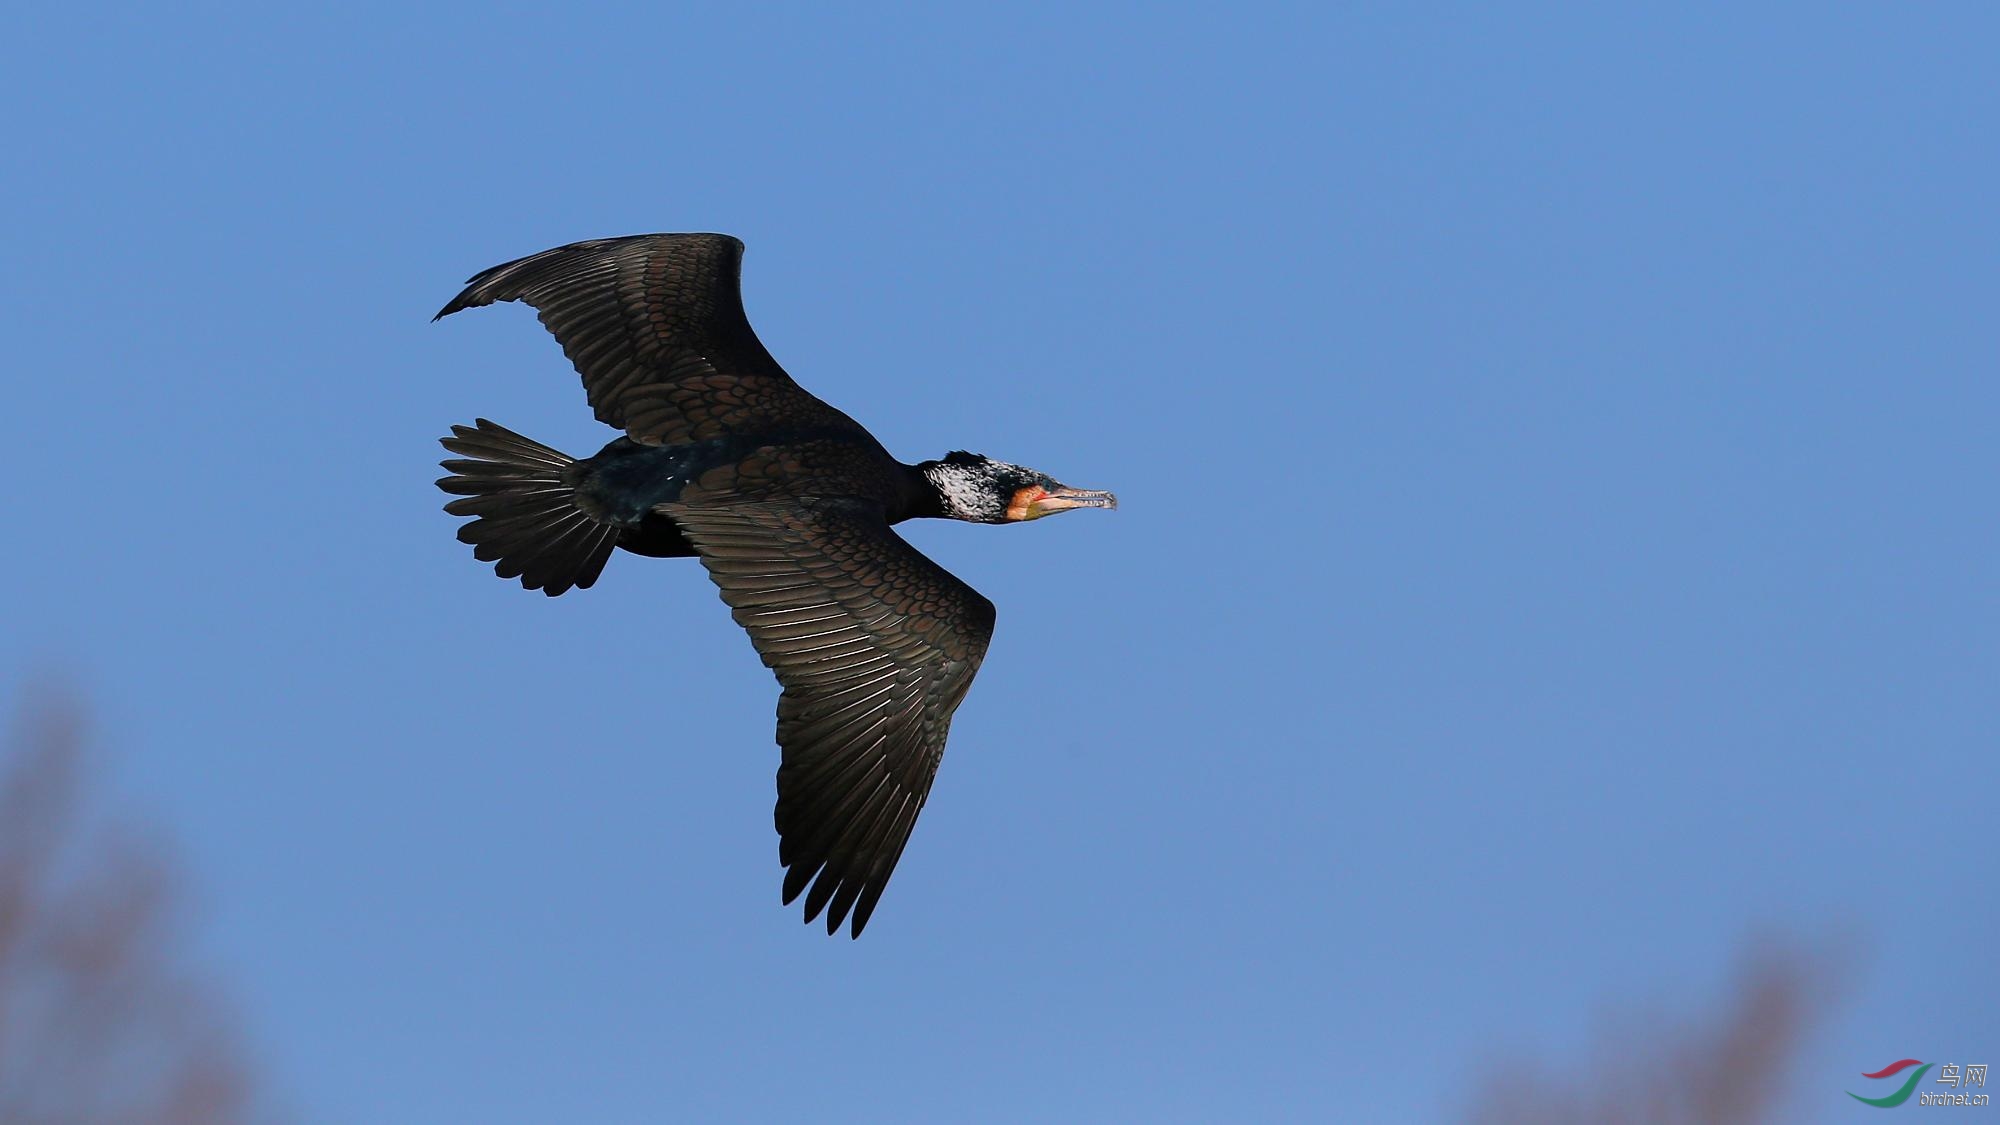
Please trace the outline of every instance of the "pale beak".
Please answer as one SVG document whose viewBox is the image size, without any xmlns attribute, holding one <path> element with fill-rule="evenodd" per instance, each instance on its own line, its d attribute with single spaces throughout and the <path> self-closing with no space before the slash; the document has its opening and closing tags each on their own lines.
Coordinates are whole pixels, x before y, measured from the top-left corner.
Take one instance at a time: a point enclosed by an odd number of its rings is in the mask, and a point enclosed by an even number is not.
<svg viewBox="0 0 2000 1125">
<path fill-rule="evenodd" d="M 1115 509 L 1118 504 L 1115 495 L 1107 491 L 1090 490 L 1058 487 L 1029 502 L 1027 518 L 1031 519 L 1074 508 L 1092 508 Z"/>
</svg>

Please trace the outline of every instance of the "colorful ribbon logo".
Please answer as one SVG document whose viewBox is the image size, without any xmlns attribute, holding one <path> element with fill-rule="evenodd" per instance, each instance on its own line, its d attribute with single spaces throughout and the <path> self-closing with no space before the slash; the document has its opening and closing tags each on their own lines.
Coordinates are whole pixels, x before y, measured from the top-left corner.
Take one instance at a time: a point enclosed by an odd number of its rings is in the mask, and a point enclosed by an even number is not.
<svg viewBox="0 0 2000 1125">
<path fill-rule="evenodd" d="M 1918 1060 L 1906 1058 L 1893 1063 L 1875 1072 L 1862 1074 L 1863 1078 L 1876 1079 L 1890 1077 L 1910 1067 L 1918 1068 L 1896 1092 L 1881 1098 L 1868 1098 L 1849 1092 L 1849 1096 L 1865 1104 L 1882 1108 L 1893 1108 L 1901 1105 L 1908 1100 L 1926 1072 L 1931 1068 L 1931 1064 L 1922 1063 Z"/>
</svg>

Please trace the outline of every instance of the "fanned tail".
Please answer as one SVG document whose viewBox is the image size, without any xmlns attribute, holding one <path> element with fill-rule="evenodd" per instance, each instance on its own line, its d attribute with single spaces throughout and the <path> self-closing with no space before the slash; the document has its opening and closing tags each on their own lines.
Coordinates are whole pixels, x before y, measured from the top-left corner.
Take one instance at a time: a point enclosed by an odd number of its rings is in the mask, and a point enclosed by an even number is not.
<svg viewBox="0 0 2000 1125">
<path fill-rule="evenodd" d="M 555 597 L 571 588 L 588 588 L 595 582 L 618 540 L 620 528 L 598 520 L 577 506 L 575 489 L 566 472 L 574 458 L 480 418 L 473 427 L 453 426 L 453 436 L 439 440 L 448 451 L 467 457 L 440 462 L 452 474 L 435 482 L 441 490 L 463 497 L 444 505 L 452 515 L 476 517 L 459 529 L 457 539 L 473 546 L 476 559 L 495 563 L 495 572 L 502 578 L 519 578 L 523 586 Z"/>
</svg>

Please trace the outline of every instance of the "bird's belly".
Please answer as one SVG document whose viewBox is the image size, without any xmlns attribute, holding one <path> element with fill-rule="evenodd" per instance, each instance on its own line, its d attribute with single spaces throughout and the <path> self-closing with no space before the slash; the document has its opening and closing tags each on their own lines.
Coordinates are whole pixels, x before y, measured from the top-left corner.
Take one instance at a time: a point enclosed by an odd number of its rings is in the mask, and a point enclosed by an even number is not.
<svg viewBox="0 0 2000 1125">
<path fill-rule="evenodd" d="M 874 443 L 856 443 L 850 435 L 803 430 L 728 436 L 688 444 L 646 445 L 621 437 L 570 469 L 580 505 L 597 518 L 626 526 L 635 525 L 663 505 L 683 502 L 706 504 L 754 501 L 782 496 L 875 494 L 883 489 L 895 463 Z"/>
<path fill-rule="evenodd" d="M 659 505 L 677 500 L 689 481 L 712 464 L 719 451 L 702 448 L 719 444 L 713 441 L 689 445 L 644 445 L 623 437 L 613 440 L 591 458 L 576 463 L 571 470 L 580 506 L 600 520 L 634 527 Z"/>
</svg>

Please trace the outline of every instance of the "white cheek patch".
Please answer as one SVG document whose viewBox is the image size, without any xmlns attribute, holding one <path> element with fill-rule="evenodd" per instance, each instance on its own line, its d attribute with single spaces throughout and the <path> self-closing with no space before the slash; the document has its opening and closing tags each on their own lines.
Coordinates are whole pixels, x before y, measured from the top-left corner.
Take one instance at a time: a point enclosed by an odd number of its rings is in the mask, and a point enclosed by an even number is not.
<svg viewBox="0 0 2000 1125">
<path fill-rule="evenodd" d="M 990 514 L 991 498 L 986 491 L 986 481 L 957 466 L 940 466 L 933 477 L 947 505 L 955 512 L 965 515 Z"/>
</svg>

